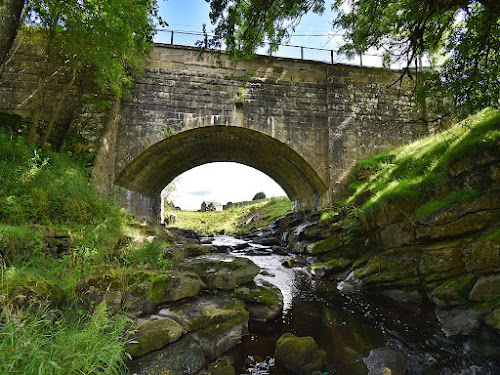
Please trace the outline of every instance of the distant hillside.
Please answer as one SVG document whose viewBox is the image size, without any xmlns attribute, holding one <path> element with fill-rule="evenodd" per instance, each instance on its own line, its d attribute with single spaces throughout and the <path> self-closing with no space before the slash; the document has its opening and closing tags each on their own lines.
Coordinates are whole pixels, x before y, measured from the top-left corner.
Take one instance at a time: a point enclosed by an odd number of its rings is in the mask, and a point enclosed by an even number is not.
<svg viewBox="0 0 500 375">
<path fill-rule="evenodd" d="M 169 225 L 185 229 L 191 229 L 201 231 L 208 233 L 230 232 L 234 233 L 247 231 L 259 227 L 264 227 L 268 225 L 277 218 L 285 215 L 290 212 L 291 205 L 290 200 L 286 197 L 276 197 L 262 200 L 234 203 L 233 206 L 223 211 L 202 212 L 182 211 L 167 211 L 165 215 L 176 215 L 177 219 L 176 222 Z"/>
</svg>

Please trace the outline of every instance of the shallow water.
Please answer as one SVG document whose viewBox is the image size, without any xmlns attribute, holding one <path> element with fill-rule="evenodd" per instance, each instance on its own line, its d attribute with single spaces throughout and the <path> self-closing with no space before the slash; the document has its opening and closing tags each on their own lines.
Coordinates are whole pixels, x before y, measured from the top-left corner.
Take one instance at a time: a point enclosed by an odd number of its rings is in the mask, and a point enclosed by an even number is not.
<svg viewBox="0 0 500 375">
<path fill-rule="evenodd" d="M 231 254 L 252 259 L 263 271 L 255 278 L 270 282 L 279 287 L 284 297 L 284 312 L 272 321 L 265 323 L 249 322 L 249 336 L 244 336 L 241 343 L 223 355 L 231 360 L 238 374 L 271 375 L 289 375 L 287 371 L 275 365 L 273 356 L 276 342 L 283 333 L 291 332 L 299 336 L 312 336 L 325 352 L 328 364 L 326 374 L 349 375 L 366 375 L 368 371 L 363 361 L 373 349 L 387 347 L 400 350 L 405 353 L 408 363 L 407 375 L 500 375 L 500 335 L 483 327 L 476 337 L 446 337 L 440 328 L 435 315 L 433 305 L 421 306 L 413 304 L 398 303 L 381 296 L 358 292 L 350 293 L 339 291 L 336 283 L 329 283 L 313 279 L 305 268 L 284 268 L 281 263 L 289 256 L 273 254 L 271 248 L 226 236 L 218 236 L 211 241 L 214 245 L 235 247 Z M 159 359 L 171 349 L 167 347 L 133 362 L 138 373 L 157 374 L 154 369 Z"/>
<path fill-rule="evenodd" d="M 281 265 L 286 256 L 272 254 L 265 246 L 248 243 L 249 247 L 231 253 L 253 260 L 264 272 L 257 276 L 276 285 L 281 289 L 284 299 L 284 308 L 282 316 L 268 323 L 250 323 L 249 334 L 242 343 L 225 354 L 234 364 L 238 374 L 287 374 L 286 370 L 274 365 L 273 355 L 276 341 L 284 333 L 291 332 L 299 336 L 312 336 L 325 352 L 330 374 L 351 375 L 368 374 L 362 359 L 369 355 L 371 348 L 390 347 L 402 350 L 408 358 L 408 374 L 438 375 L 459 374 L 500 374 L 500 366 L 493 360 L 481 357 L 487 346 L 496 345 L 500 348 L 500 336 L 483 331 L 482 336 L 472 339 L 461 338 L 449 339 L 441 332 L 432 306 L 422 306 L 396 302 L 377 295 L 343 293 L 338 290 L 336 283 L 326 283 L 312 279 L 305 268 L 288 269 Z M 240 244 L 244 241 L 222 236 L 214 240 L 214 244 Z"/>
</svg>

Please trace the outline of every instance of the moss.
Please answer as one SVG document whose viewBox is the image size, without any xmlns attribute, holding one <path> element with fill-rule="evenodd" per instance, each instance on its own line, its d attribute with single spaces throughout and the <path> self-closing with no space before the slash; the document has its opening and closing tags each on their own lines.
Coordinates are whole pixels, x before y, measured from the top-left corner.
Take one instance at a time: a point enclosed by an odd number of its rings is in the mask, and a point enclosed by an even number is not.
<svg viewBox="0 0 500 375">
<path fill-rule="evenodd" d="M 467 274 L 453 279 L 447 280 L 432 291 L 431 296 L 434 302 L 440 306 L 451 306 L 464 304 L 468 302 L 468 296 L 477 278 L 477 276 L 473 274 Z"/>
<path fill-rule="evenodd" d="M 304 337 L 298 337 L 290 333 L 286 333 L 280 337 L 276 344 L 276 349 L 274 355 L 277 362 L 293 372 L 302 375 L 309 375 L 313 372 L 322 370 L 325 362 L 325 352 L 319 348 L 314 339 L 310 336 Z"/>
<path fill-rule="evenodd" d="M 479 238 L 480 241 L 491 241 L 500 242 L 500 228 L 497 228 L 491 232 L 484 235 Z"/>
<path fill-rule="evenodd" d="M 431 215 L 439 211 L 444 208 L 448 207 L 452 205 L 466 202 L 474 199 L 480 196 L 482 192 L 475 189 L 463 189 L 461 190 L 457 190 L 452 192 L 446 196 L 439 199 L 430 200 L 421 206 L 416 209 L 415 214 L 417 219 L 422 219 Z"/>
<path fill-rule="evenodd" d="M 153 280 L 151 280 L 152 284 L 152 289 L 150 295 L 148 296 L 148 300 L 152 300 L 152 301 L 156 300 L 160 298 L 164 290 L 167 283 L 168 277 L 168 275 L 162 274 L 163 275 L 158 275 L 153 278 Z"/>
<path fill-rule="evenodd" d="M 332 259 L 325 262 L 314 263 L 311 267 L 312 269 L 317 268 L 324 266 L 328 267 L 328 268 L 332 269 L 332 272 L 336 272 L 336 270 L 340 271 L 345 269 L 351 265 L 352 261 L 347 259 L 341 258 L 334 258 L 336 259 Z"/>
<path fill-rule="evenodd" d="M 18 308 L 27 308 L 33 305 L 43 308 L 48 307 L 52 308 L 57 307 L 62 307 L 64 300 L 64 292 L 57 284 L 51 281 L 40 278 L 31 278 L 24 280 L 19 280 L 2 283 L 0 291 L 0 302 L 7 304 L 12 304 Z"/>
<path fill-rule="evenodd" d="M 311 254 L 316 255 L 338 249 L 343 245 L 342 236 L 339 234 L 333 236 L 318 242 L 314 244 L 313 249 L 312 247 Z"/>
<path fill-rule="evenodd" d="M 278 306 L 282 304 L 282 302 L 279 289 L 271 284 L 268 284 L 259 286 L 253 283 L 247 286 L 235 289 L 236 295 L 245 302 L 249 303 L 256 303 L 263 304 L 267 306 Z"/>
<path fill-rule="evenodd" d="M 205 314 L 192 326 L 200 328 L 205 327 L 196 333 L 209 338 L 219 337 L 222 336 L 233 327 L 246 321 L 249 317 L 249 312 L 246 310 L 245 305 L 242 301 L 235 301 L 230 303 L 223 309 L 212 306 L 212 310 L 209 314 Z"/>
<path fill-rule="evenodd" d="M 364 202 L 360 208 L 361 213 L 366 216 L 374 214 L 382 204 L 386 204 L 402 199 L 424 201 L 434 198 L 433 200 L 421 206 L 416 214 L 420 217 L 428 215 L 455 202 L 461 202 L 472 198 L 478 194 L 472 190 L 453 193 L 445 197 L 436 197 L 436 192 L 443 191 L 442 187 L 448 184 L 448 168 L 449 164 L 466 156 L 471 157 L 487 150 L 494 150 L 500 146 L 500 132 L 497 127 L 500 122 L 500 111 L 493 109 L 487 109 L 477 114 L 441 133 L 421 139 L 413 143 L 358 162 L 350 178 L 350 187 L 354 193 L 342 202 L 348 205 L 357 202 L 358 198 L 368 194 L 370 198 Z M 356 180 L 356 175 L 365 169 L 369 169 L 375 172 L 365 180 L 361 181 Z"/>
</svg>

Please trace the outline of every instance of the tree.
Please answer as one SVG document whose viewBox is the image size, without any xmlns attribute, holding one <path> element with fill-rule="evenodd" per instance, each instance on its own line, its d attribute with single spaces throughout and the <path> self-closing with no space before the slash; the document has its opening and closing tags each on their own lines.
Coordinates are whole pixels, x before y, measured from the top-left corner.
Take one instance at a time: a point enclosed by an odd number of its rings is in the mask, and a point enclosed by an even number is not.
<svg viewBox="0 0 500 375">
<path fill-rule="evenodd" d="M 406 65 L 401 77 L 405 75 L 412 76 L 412 70 L 418 71 L 418 61 L 425 55 L 435 58 L 447 57 L 444 64 L 437 75 L 423 75 L 429 80 L 425 83 L 435 101 L 437 92 L 452 98 L 453 109 L 465 114 L 490 105 L 499 106 L 499 97 L 500 61 L 497 57 L 500 46 L 500 2 L 495 0 L 360 0 L 336 0 L 333 6 L 338 12 L 338 16 L 332 25 L 338 29 L 344 30 L 347 41 L 340 51 L 349 54 L 364 52 L 372 48 L 383 52 L 387 61 L 403 61 Z M 422 95 L 419 97 L 424 100 L 430 96 Z M 444 107 L 440 105 L 439 110 L 443 111 Z"/>
<path fill-rule="evenodd" d="M 428 91 L 432 94 L 433 102 L 441 96 L 440 105 L 435 108 L 441 111 L 455 110 L 464 115 L 485 106 L 499 106 L 500 60 L 498 56 L 500 49 L 500 1 L 496 0 L 333 0 L 332 8 L 339 14 L 333 22 L 334 29 L 344 34 L 345 43 L 338 52 L 352 56 L 374 49 L 383 54 L 385 63 L 403 61 L 405 67 L 399 80 L 407 76 L 417 80 L 421 88 L 419 98 L 424 103 L 429 101 Z M 277 44 L 287 39 L 303 15 L 309 11 L 320 12 L 324 9 L 324 0 L 275 0 L 271 1 L 255 0 L 208 0 L 211 5 L 211 20 L 215 26 L 215 36 L 206 43 L 205 47 L 219 47 L 225 44 L 228 51 L 237 58 L 251 57 L 257 48 L 266 40 L 271 43 L 270 51 L 276 50 Z M 419 75 L 419 61 L 425 56 L 429 56 L 435 61 L 440 59 L 445 61 L 436 74 Z M 443 107 L 449 102 L 451 108 Z"/>
<path fill-rule="evenodd" d="M 219 48 L 223 47 L 237 59 L 243 59 L 253 55 L 258 47 L 262 46 L 264 41 L 270 42 L 269 53 L 278 50 L 278 44 L 287 39 L 302 17 L 309 11 L 320 13 L 324 12 L 324 0 L 232 0 L 206 0 L 211 5 L 210 17 L 212 24 L 216 25 L 214 38 L 206 39 L 205 48 Z"/>
<path fill-rule="evenodd" d="M 19 26 L 21 14 L 24 7 L 24 0 L 0 0 L 0 76 L 3 69 L 3 65 L 7 59 L 10 50 L 14 42 Z"/>
<path fill-rule="evenodd" d="M 266 197 L 265 193 L 263 192 L 259 192 L 256 194 L 255 195 L 252 200 L 256 200 L 265 199 Z"/>
<path fill-rule="evenodd" d="M 49 71 L 49 64 L 54 54 L 65 55 L 65 66 L 59 68 L 68 71 L 72 80 L 62 93 L 60 103 L 54 111 L 54 117 L 58 115 L 67 94 L 74 82 L 77 75 L 82 74 L 90 77 L 104 93 L 112 100 L 127 96 L 132 82 L 132 77 L 142 71 L 144 58 L 151 45 L 154 32 L 153 18 L 157 13 L 156 0 L 141 0 L 133 1 L 111 0 L 78 1 L 50 0 L 27 0 L 24 19 L 25 25 L 39 35 L 43 35 L 43 59 L 40 63 L 38 88 L 36 94 L 36 104 L 28 137 L 32 143 L 36 139 L 38 123 L 43 106 L 45 83 L 48 76 L 53 73 L 53 69 Z M 42 143 L 46 143 L 52 129 L 54 118 L 49 125 Z"/>
</svg>

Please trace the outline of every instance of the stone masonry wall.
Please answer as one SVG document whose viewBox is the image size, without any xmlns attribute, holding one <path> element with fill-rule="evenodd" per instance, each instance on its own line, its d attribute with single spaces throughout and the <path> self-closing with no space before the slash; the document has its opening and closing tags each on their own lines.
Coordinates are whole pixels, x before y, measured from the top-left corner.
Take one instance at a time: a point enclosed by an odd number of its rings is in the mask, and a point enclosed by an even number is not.
<svg viewBox="0 0 500 375">
<path fill-rule="evenodd" d="M 187 47 L 156 45 L 150 53 L 144 75 L 134 83 L 131 99 L 122 101 L 118 123 L 104 113 L 95 115 L 87 113 L 88 105 L 82 106 L 81 98 L 86 93 L 92 95 L 92 90 L 81 78 L 69 94 L 58 123 L 89 142 L 102 157 L 97 160 L 98 179 L 107 179 L 104 191 L 109 194 L 117 176 L 138 156 L 152 145 L 184 131 L 200 127 L 222 125 L 244 127 L 269 136 L 285 144 L 305 160 L 330 190 L 321 198 L 321 206 L 326 206 L 342 193 L 342 181 L 357 160 L 407 142 L 420 134 L 423 129 L 410 102 L 412 82 L 403 81 L 403 85 L 392 85 L 401 73 L 388 70 L 329 64 L 308 61 L 260 56 L 250 61 L 233 64 L 226 55 L 217 56 L 206 53 L 201 58 L 199 49 Z M 37 71 L 40 53 L 36 40 L 26 39 L 22 43 L 13 60 L 9 63 L 0 83 L 0 111 L 16 112 L 29 117 L 33 110 L 33 99 L 38 83 Z M 44 118 L 48 119 L 70 77 L 64 68 L 64 60 L 54 63 L 47 83 Z M 105 129 L 105 124 L 114 124 L 111 133 Z M 251 159 L 243 161 L 252 166 Z"/>
</svg>

